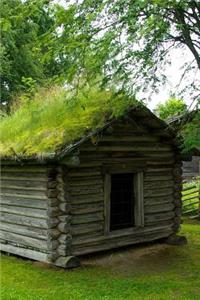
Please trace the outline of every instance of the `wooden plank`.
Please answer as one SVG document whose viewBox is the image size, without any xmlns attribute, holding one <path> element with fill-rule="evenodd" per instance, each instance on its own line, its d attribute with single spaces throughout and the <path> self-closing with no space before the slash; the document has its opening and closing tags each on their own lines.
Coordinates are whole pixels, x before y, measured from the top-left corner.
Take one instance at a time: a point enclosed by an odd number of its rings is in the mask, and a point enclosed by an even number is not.
<svg viewBox="0 0 200 300">
<path fill-rule="evenodd" d="M 8 193 L 2 192 L 0 193 L 1 197 L 13 197 L 13 199 L 21 199 L 19 198 L 31 199 L 29 200 L 33 199 L 38 200 L 36 199 L 41 200 L 48 200 L 48 197 L 44 195 L 42 196 L 43 195 L 39 196 L 34 194 L 26 195 L 28 194 L 16 193 L 18 194 L 12 193 Z"/>
<path fill-rule="evenodd" d="M 22 235 L 17 234 L 6 231 L 1 230 L 0 233 L 0 238 L 8 242 L 11 242 L 16 244 L 17 245 L 22 245 L 34 248 L 34 249 L 47 250 L 47 243 L 46 241 L 35 238 L 29 237 Z"/>
<path fill-rule="evenodd" d="M 159 189 L 150 190 L 152 189 L 146 190 L 145 188 L 144 193 L 144 197 L 146 198 L 150 197 L 154 197 L 169 196 L 174 194 L 174 189 L 172 188 L 165 188 L 167 189 L 163 189 L 157 190 Z"/>
<path fill-rule="evenodd" d="M 47 217 L 47 211 L 45 208 L 44 210 L 40 209 L 29 208 L 23 207 L 11 206 L 3 204 L 2 204 L 0 208 L 0 212 L 5 212 L 11 214 L 26 216 L 34 217 L 37 218 L 46 219 Z"/>
<path fill-rule="evenodd" d="M 72 225 L 77 224 L 84 224 L 93 222 L 97 221 L 96 222 L 102 221 L 104 219 L 103 214 L 104 213 L 93 213 L 81 215 L 72 216 L 72 220 L 71 223 Z"/>
<path fill-rule="evenodd" d="M 90 152 L 90 151 L 101 152 L 109 152 L 118 151 L 127 152 L 131 151 L 142 152 L 148 153 L 148 151 L 163 152 L 169 153 L 172 154 L 170 150 L 171 150 L 171 147 L 167 146 L 159 145 L 161 146 L 154 146 L 150 147 L 134 145 L 132 146 L 128 146 L 130 145 L 124 146 L 125 145 L 121 146 L 84 146 L 82 149 L 82 150 Z"/>
<path fill-rule="evenodd" d="M 139 227 L 143 227 L 144 225 L 144 202 L 143 185 L 143 172 L 139 172 L 134 176 L 135 198 L 135 205 L 134 209 L 135 217 L 135 226 Z"/>
<path fill-rule="evenodd" d="M 27 181 L 32 182 L 44 182 L 44 183 L 48 181 L 48 177 L 46 176 L 39 176 L 37 173 L 37 176 L 31 176 L 28 178 L 25 176 L 20 176 L 23 174 L 18 174 L 16 177 L 16 174 L 12 175 L 14 174 L 6 173 L 1 173 L 1 178 L 2 180 L 17 181 L 21 181 L 23 182 L 27 180 Z"/>
<path fill-rule="evenodd" d="M 46 229 L 48 227 L 47 224 L 47 220 L 43 219 L 36 218 L 24 216 L 11 214 L 2 212 L 0 215 L 0 221 L 3 222 L 22 225 L 28 226 L 32 226 L 34 227 Z"/>
<path fill-rule="evenodd" d="M 116 241 L 112 241 L 112 243 L 97 243 L 94 245 L 86 245 L 78 247 L 77 246 L 73 246 L 72 249 L 72 255 L 82 255 L 100 251 L 105 250 L 122 247 L 122 246 L 131 245 L 143 242 L 147 242 L 163 238 L 168 236 L 174 232 L 170 229 L 167 230 L 159 233 L 150 234 L 141 236 L 140 238 L 138 237 L 133 237 L 133 236 L 126 239 L 122 238 L 120 240 Z"/>
<path fill-rule="evenodd" d="M 35 199 L 24 198 L 5 196 L 1 198 L 1 204 L 11 205 L 12 206 L 27 207 L 41 209 L 47 209 L 48 205 L 47 201 L 38 199 L 35 200 Z"/>
<path fill-rule="evenodd" d="M 147 214 L 145 216 L 145 225 L 152 223 L 154 223 L 158 221 L 168 220 L 173 218 L 175 216 L 175 212 L 174 211 L 170 211 L 170 212 L 159 213 L 155 213 Z"/>
<path fill-rule="evenodd" d="M 18 180 L 28 180 L 26 179 L 31 180 L 45 180 L 47 181 L 48 179 L 47 174 L 39 173 L 23 173 L 19 171 L 20 172 L 13 172 L 15 173 L 9 172 L 5 172 L 5 171 L 3 172 L 2 170 L 2 178 L 5 179 L 13 179 L 11 178 Z"/>
<path fill-rule="evenodd" d="M 40 197 L 45 197 L 46 195 L 46 189 L 40 190 L 41 189 L 36 189 L 34 190 L 25 188 L 25 189 L 21 187 L 22 188 L 16 189 L 12 188 L 8 188 L 4 186 L 1 186 L 1 195 L 13 194 L 14 196 L 21 195 L 29 196 L 29 195 L 33 197 L 33 199 L 36 195 L 38 197 L 42 196 Z"/>
<path fill-rule="evenodd" d="M 144 209 L 146 215 L 147 214 L 161 212 L 166 212 L 173 211 L 175 207 L 173 203 L 160 203 L 162 204 L 150 205 L 146 205 Z"/>
<path fill-rule="evenodd" d="M 33 227 L 20 225 L 8 223 L 2 222 L 0 224 L 0 229 L 4 230 L 9 232 L 18 234 L 40 239 L 45 240 L 47 239 L 48 234 L 46 229 L 37 228 Z"/>
<path fill-rule="evenodd" d="M 35 260 L 44 262 L 48 262 L 47 255 L 46 253 L 42 253 L 42 252 L 29 249 L 22 248 L 14 246 L 15 245 L 4 244 L 0 244 L 0 250 L 5 252 L 10 253 L 24 257 Z"/>
<path fill-rule="evenodd" d="M 70 201 L 72 205 L 75 204 L 81 204 L 86 203 L 84 204 L 103 202 L 103 196 L 104 198 L 103 194 L 98 195 L 98 194 L 96 195 L 89 195 L 91 196 L 85 195 L 81 195 L 77 196 L 79 195 L 72 197 L 71 195 L 70 200 Z"/>
<path fill-rule="evenodd" d="M 10 186 L 14 186 L 14 188 L 19 188 L 23 187 L 23 188 L 27 187 L 34 188 L 41 188 L 46 189 L 47 185 L 48 184 L 44 181 L 42 181 L 35 179 L 34 181 L 32 180 L 26 180 L 8 179 L 1 179 L 1 185 L 6 187 Z"/>
<path fill-rule="evenodd" d="M 72 205 L 70 210 L 70 214 L 75 215 L 85 214 L 97 212 L 103 212 L 103 203 L 101 203 L 93 205 L 89 204 L 91 205 L 87 205 L 85 204 L 80 206 L 79 204 L 78 206 Z"/>
<path fill-rule="evenodd" d="M 81 235 L 88 234 L 95 232 L 101 232 L 103 235 L 104 231 L 104 222 L 92 222 L 94 223 L 83 224 L 75 225 L 71 226 L 71 228 L 70 230 L 73 237 L 77 235 Z"/>
<path fill-rule="evenodd" d="M 78 187 L 71 189 L 73 188 L 69 188 L 69 191 L 72 196 L 81 195 L 88 195 L 89 198 L 91 194 L 92 195 L 101 194 L 103 193 L 103 186 L 101 185 L 96 186 L 98 185 L 93 186 L 95 185 L 91 186 L 88 186 L 84 188 L 76 188 Z"/>
<path fill-rule="evenodd" d="M 43 166 L 26 166 L 28 165 L 24 166 L 7 166 L 3 165 L 1 168 L 2 172 L 10 172 L 19 173 L 17 172 L 24 173 L 38 173 L 36 174 L 41 173 L 45 173 L 46 175 L 46 172 L 50 169 L 52 168 L 45 166 L 41 167 Z"/>
<path fill-rule="evenodd" d="M 111 175 L 109 174 L 105 174 L 104 181 L 104 227 L 105 225 L 104 232 L 106 234 L 108 234 L 110 230 L 110 204 L 111 186 Z"/>
</svg>

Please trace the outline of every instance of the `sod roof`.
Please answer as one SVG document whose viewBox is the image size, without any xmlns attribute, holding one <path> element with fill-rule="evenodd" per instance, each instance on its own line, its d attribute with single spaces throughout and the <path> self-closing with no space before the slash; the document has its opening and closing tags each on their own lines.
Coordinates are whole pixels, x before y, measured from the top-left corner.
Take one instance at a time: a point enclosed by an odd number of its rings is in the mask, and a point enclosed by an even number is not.
<svg viewBox="0 0 200 300">
<path fill-rule="evenodd" d="M 16 106 L 12 113 L 1 120 L 0 129 L 1 134 L 0 145 L 0 154 L 3 159 L 12 158 L 18 159 L 23 158 L 37 158 L 42 159 L 62 156 L 76 147 L 86 139 L 101 130 L 111 122 L 121 117 L 129 111 L 138 109 L 144 111 L 146 115 L 153 117 L 156 122 L 163 127 L 168 127 L 165 123 L 153 115 L 150 111 L 140 104 L 133 98 L 128 97 L 124 94 L 117 94 L 113 92 L 85 87 L 81 92 L 75 93 L 60 87 L 55 87 L 48 91 L 44 89 L 37 92 L 32 99 L 23 98 L 14 106 Z"/>
</svg>

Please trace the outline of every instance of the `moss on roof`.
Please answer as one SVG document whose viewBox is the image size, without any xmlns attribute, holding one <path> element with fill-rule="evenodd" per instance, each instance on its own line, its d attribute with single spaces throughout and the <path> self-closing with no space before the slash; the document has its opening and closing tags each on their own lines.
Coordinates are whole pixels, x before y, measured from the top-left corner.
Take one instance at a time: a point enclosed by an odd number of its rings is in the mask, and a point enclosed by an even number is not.
<svg viewBox="0 0 200 300">
<path fill-rule="evenodd" d="M 106 122 L 112 118 L 117 118 L 124 114 L 127 109 L 136 104 L 135 98 L 130 98 L 123 94 L 116 94 L 111 91 L 103 91 L 98 88 L 94 88 L 86 87 L 77 93 L 60 87 L 54 87 L 49 90 L 42 89 L 36 93 L 32 99 L 27 99 L 23 98 L 19 101 L 16 109 L 9 115 L 1 119 L 0 128 L 1 135 L 0 142 L 0 155 L 3 157 L 17 156 L 30 157 L 45 157 L 55 153 L 64 145 L 70 144 L 79 139 L 89 132 L 102 127 Z"/>
</svg>

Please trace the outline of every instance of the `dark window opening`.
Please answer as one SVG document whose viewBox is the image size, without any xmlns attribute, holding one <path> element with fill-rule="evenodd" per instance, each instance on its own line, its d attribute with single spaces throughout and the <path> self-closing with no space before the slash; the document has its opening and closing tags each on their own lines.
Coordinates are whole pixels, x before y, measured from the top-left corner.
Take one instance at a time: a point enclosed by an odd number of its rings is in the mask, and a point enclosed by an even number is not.
<svg viewBox="0 0 200 300">
<path fill-rule="evenodd" d="M 133 179 L 134 175 L 132 174 L 112 174 L 111 177 L 111 186 L 110 209 L 110 231 L 115 230 L 127 228 L 135 226 L 134 225 L 134 188 Z"/>
</svg>

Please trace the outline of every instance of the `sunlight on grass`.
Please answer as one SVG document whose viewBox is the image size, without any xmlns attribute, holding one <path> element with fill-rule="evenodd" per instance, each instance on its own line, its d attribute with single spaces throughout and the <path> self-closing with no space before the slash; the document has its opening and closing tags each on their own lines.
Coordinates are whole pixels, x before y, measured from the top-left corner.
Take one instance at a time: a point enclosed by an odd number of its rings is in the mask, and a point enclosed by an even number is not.
<svg viewBox="0 0 200 300">
<path fill-rule="evenodd" d="M 183 224 L 182 233 L 187 236 L 189 243 L 185 246 L 166 246 L 167 248 L 155 254 L 151 253 L 134 260 L 134 246 L 132 252 L 132 265 L 130 260 L 125 260 L 126 255 L 125 253 L 120 265 L 106 266 L 106 264 L 83 264 L 82 268 L 71 271 L 67 271 L 22 259 L 11 256 L 2 256 L 2 289 L 1 291 L 3 300 L 86 300 L 116 300 L 133 299 L 164 300 L 168 299 L 193 300 L 199 300 L 200 290 L 200 226 L 196 224 Z"/>
</svg>

